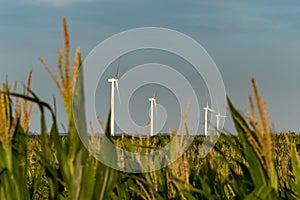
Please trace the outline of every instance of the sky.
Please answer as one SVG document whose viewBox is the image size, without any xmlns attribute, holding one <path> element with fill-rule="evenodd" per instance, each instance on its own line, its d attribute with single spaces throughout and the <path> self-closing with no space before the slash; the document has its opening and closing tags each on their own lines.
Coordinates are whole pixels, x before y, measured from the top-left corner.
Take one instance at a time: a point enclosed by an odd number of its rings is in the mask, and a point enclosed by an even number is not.
<svg viewBox="0 0 300 200">
<path fill-rule="evenodd" d="M 271 2 L 266 0 L 252 0 L 247 1 L 229 0 L 225 1 L 215 0 L 206 1 L 194 0 L 181 1 L 177 0 L 151 1 L 141 0 L 24 0 L 0 0 L 0 58 L 1 62 L 0 79 L 3 83 L 6 77 L 11 84 L 15 79 L 25 83 L 29 69 L 33 69 L 32 89 L 45 101 L 51 102 L 54 95 L 58 101 L 58 118 L 62 125 L 66 123 L 65 116 L 58 92 L 54 84 L 37 59 L 42 56 L 53 70 L 57 62 L 56 51 L 63 48 L 63 32 L 61 24 L 62 18 L 66 18 L 69 26 L 72 54 L 79 45 L 82 51 L 82 57 L 86 57 L 92 49 L 102 41 L 115 34 L 129 29 L 143 27 L 163 27 L 181 32 L 193 38 L 205 48 L 218 67 L 223 79 L 227 95 L 238 108 L 248 107 L 248 95 L 253 93 L 251 87 L 250 80 L 253 75 L 256 79 L 261 96 L 266 100 L 271 118 L 277 131 L 283 130 L 300 132 L 299 121 L 300 107 L 298 103 L 300 99 L 299 85 L 300 65 L 300 2 L 295 0 L 275 0 Z M 31 126 L 31 130 L 35 131 L 39 130 L 39 113 L 35 112 Z M 225 129 L 232 130 L 231 120 L 226 118 Z"/>
</svg>

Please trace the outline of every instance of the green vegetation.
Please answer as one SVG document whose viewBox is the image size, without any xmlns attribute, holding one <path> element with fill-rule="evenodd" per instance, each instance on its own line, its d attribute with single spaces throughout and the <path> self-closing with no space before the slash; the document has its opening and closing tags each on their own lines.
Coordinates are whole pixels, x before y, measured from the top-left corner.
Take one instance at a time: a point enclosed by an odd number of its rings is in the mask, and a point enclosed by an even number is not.
<svg viewBox="0 0 300 200">
<path fill-rule="evenodd" d="M 132 174 L 119 171 L 109 168 L 98 161 L 88 152 L 79 139 L 73 117 L 73 109 L 82 109 L 79 105 L 72 106 L 73 94 L 82 104 L 81 93 L 81 88 L 73 92 L 76 78 L 80 81 L 82 77 L 76 77 L 81 65 L 80 49 L 76 49 L 72 69 L 69 62 L 69 42 L 66 21 L 62 20 L 65 36 L 65 52 L 58 51 L 58 64 L 59 74 L 51 72 L 45 61 L 40 59 L 43 65 L 53 79 L 61 94 L 68 118 L 68 135 L 64 137 L 59 136 L 56 122 L 55 109 L 48 104 L 40 100 L 36 94 L 30 90 L 31 71 L 29 77 L 27 87 L 22 94 L 16 94 L 16 84 L 11 88 L 7 82 L 3 84 L 0 94 L 0 199 L 6 200 L 33 199 L 196 199 L 300 199 L 300 163 L 299 152 L 300 136 L 294 133 L 274 134 L 268 115 L 266 104 L 259 95 L 254 78 L 252 82 L 256 104 L 249 96 L 250 106 L 250 113 L 243 114 L 237 110 L 228 98 L 229 110 L 236 127 L 237 135 L 222 135 L 215 146 L 205 158 L 199 159 L 199 151 L 204 140 L 202 136 L 196 136 L 189 149 L 176 161 L 162 169 L 146 173 Z M 183 145 L 182 140 L 183 135 L 179 136 L 176 131 L 169 136 L 160 136 L 143 138 L 131 136 L 109 137 L 109 126 L 105 127 L 99 118 L 99 122 L 112 142 L 118 146 L 134 152 L 144 152 L 153 153 L 153 150 L 161 147 L 167 144 L 171 138 L 175 141 L 171 149 L 175 151 Z M 34 105 L 39 108 L 41 115 L 41 136 L 28 136 L 28 129 Z M 105 144 L 99 143 L 98 135 L 92 134 L 90 148 L 100 149 L 100 151 L 108 151 Z M 124 161 L 127 157 L 116 152 L 109 152 L 112 159 L 116 159 L 120 168 L 126 168 Z M 49 134 L 46 130 L 45 111 L 50 111 L 52 115 L 52 124 Z M 143 167 L 143 163 L 151 161 L 135 158 L 137 166 Z M 80 114 L 84 115 L 84 110 L 77 110 Z M 92 124 L 89 129 L 93 132 Z"/>
</svg>

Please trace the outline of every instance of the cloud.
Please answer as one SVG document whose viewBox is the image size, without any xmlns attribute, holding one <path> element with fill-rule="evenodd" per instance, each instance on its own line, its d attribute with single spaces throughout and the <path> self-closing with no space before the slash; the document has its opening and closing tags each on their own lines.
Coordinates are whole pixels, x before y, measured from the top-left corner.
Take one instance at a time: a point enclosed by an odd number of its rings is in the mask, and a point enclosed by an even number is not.
<svg viewBox="0 0 300 200">
<path fill-rule="evenodd" d="M 0 0 L 0 4 L 2 3 L 18 5 L 26 4 L 31 5 L 41 5 L 57 7 L 61 7 L 70 5 L 79 4 L 96 3 L 115 3 L 140 2 L 137 0 Z"/>
<path fill-rule="evenodd" d="M 85 3 L 93 1 L 94 0 L 27 0 L 24 2 L 28 3 L 41 4 L 49 4 L 55 6 L 63 6 L 73 4 L 81 3 Z"/>
</svg>

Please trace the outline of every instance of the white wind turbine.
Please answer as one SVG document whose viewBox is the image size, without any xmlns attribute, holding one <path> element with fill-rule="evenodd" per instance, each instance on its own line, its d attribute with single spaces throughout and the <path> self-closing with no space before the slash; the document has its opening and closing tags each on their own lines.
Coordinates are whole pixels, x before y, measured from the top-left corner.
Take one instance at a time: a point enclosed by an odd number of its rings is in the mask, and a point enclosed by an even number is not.
<svg viewBox="0 0 300 200">
<path fill-rule="evenodd" d="M 157 113 L 156 100 L 156 96 L 154 95 L 153 97 L 148 99 L 149 100 L 151 105 L 150 112 L 150 136 L 153 136 L 153 131 L 154 123 L 153 118 L 154 116 L 153 117 L 154 110 L 154 106 L 156 110 Z"/>
<path fill-rule="evenodd" d="M 219 132 L 219 126 L 220 118 L 225 118 L 226 116 L 225 115 L 221 115 L 219 112 L 218 114 L 216 114 L 217 123 L 216 126 L 217 130 L 217 134 L 219 134 L 220 130 Z"/>
<path fill-rule="evenodd" d="M 120 95 L 118 83 L 118 77 L 119 65 L 116 73 L 116 76 L 114 78 L 110 78 L 109 77 L 108 82 L 111 83 L 111 113 L 110 126 L 111 136 L 114 136 L 114 93 L 115 85 L 117 90 L 119 100 L 120 102 Z"/>
<path fill-rule="evenodd" d="M 205 112 L 205 136 L 208 136 L 208 111 L 216 113 L 217 112 L 212 109 L 208 107 L 208 103 L 206 106 L 206 107 L 203 108 Z"/>
</svg>

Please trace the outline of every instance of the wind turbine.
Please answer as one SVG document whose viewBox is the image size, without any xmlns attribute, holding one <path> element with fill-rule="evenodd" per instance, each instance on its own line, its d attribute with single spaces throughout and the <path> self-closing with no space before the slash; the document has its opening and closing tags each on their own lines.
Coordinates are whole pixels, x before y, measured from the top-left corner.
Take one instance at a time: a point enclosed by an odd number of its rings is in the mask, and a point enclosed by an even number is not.
<svg viewBox="0 0 300 200">
<path fill-rule="evenodd" d="M 217 130 L 217 134 L 219 134 L 219 124 L 221 116 L 223 118 L 227 117 L 225 115 L 221 115 L 219 112 L 218 114 L 216 114 L 217 123 L 216 126 Z"/>
<path fill-rule="evenodd" d="M 205 112 L 205 136 L 208 136 L 208 111 L 216 113 L 216 111 L 215 111 L 210 108 L 209 107 L 207 103 L 206 107 L 203 108 Z"/>
<path fill-rule="evenodd" d="M 116 73 L 116 76 L 114 78 L 110 78 L 109 77 L 108 82 L 111 83 L 111 113 L 110 126 L 111 136 L 114 136 L 114 97 L 115 85 L 117 90 L 119 100 L 120 102 L 120 95 L 118 83 L 118 77 L 119 65 Z"/>
<path fill-rule="evenodd" d="M 157 113 L 156 100 L 156 95 L 152 96 L 154 97 L 147 99 L 149 100 L 151 104 L 150 113 L 150 136 L 153 136 L 153 130 L 154 124 L 153 119 L 154 105 Z"/>
</svg>

